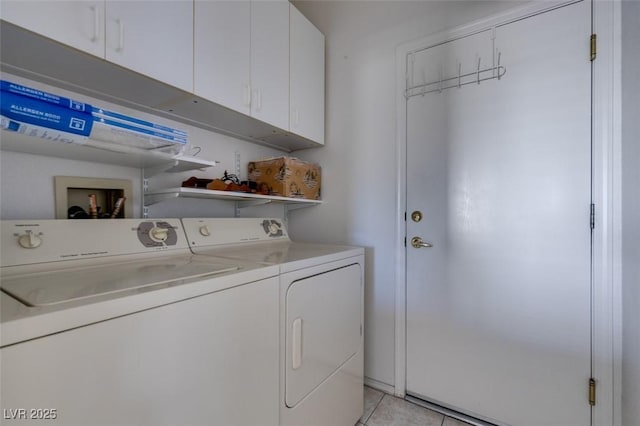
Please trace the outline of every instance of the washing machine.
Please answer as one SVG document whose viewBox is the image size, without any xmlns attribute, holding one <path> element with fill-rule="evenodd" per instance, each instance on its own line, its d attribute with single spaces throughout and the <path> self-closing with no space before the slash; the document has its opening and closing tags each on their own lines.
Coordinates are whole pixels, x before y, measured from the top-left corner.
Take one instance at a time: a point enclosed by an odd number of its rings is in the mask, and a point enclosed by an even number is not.
<svg viewBox="0 0 640 426">
<path fill-rule="evenodd" d="M 262 263 L 192 255 L 179 219 L 107 219 L 103 220 L 47 220 L 1 221 L 0 316 L 1 397 L 2 424 L 127 425 L 277 425 L 279 421 L 279 268 Z"/>
<path fill-rule="evenodd" d="M 195 218 L 182 220 L 192 253 L 220 258 L 258 262 L 279 267 L 280 305 L 280 424 L 284 426 L 352 426 L 359 420 L 363 410 L 363 315 L 364 249 L 359 247 L 291 242 L 282 220 L 274 218 L 244 218 L 228 219 Z"/>
</svg>

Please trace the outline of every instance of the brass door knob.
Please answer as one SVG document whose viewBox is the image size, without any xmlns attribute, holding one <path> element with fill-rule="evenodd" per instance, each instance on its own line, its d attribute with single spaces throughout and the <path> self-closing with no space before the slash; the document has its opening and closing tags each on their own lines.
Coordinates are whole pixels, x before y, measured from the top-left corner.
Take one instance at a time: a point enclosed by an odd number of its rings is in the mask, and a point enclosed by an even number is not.
<svg viewBox="0 0 640 426">
<path fill-rule="evenodd" d="M 411 238 L 411 245 L 415 248 L 428 248 L 433 247 L 433 244 L 426 242 L 423 241 L 421 237 L 416 237 Z"/>
</svg>

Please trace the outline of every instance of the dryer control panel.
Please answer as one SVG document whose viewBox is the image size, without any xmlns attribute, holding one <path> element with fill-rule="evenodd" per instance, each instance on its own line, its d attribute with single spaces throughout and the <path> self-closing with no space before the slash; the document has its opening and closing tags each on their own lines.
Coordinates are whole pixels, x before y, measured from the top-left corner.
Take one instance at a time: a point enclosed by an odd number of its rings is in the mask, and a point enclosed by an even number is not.
<svg viewBox="0 0 640 426">
<path fill-rule="evenodd" d="M 278 218 L 184 218 L 182 222 L 187 238 L 188 244 L 192 247 L 201 247 L 216 246 L 228 244 L 238 244 L 248 242 L 273 241 L 290 241 L 286 227 L 282 219 Z"/>
</svg>

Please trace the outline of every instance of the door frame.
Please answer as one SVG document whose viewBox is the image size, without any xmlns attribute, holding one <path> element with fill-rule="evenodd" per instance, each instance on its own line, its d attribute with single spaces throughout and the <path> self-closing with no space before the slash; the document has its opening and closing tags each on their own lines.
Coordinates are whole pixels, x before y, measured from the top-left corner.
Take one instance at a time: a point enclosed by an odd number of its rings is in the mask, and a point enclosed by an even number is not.
<svg viewBox="0 0 640 426">
<path fill-rule="evenodd" d="M 595 206 L 595 227 L 592 234 L 593 244 L 592 285 L 592 374 L 597 384 L 597 402 L 592 411 L 592 425 L 621 425 L 622 285 L 622 258 L 620 254 L 622 245 L 621 158 L 621 0 L 592 0 L 592 33 L 597 34 L 597 59 L 593 62 L 592 97 L 593 110 L 592 133 L 592 195 Z M 544 2 L 519 7 L 411 42 L 400 45 L 396 50 L 396 168 L 397 172 L 396 221 L 395 324 L 395 375 L 394 394 L 404 398 L 406 390 L 406 227 L 407 153 L 406 140 L 407 106 L 404 94 L 407 78 L 407 54 L 414 50 L 433 46 L 491 28 L 499 24 L 512 21 L 577 2 L 575 0 L 551 4 Z M 585 39 L 585 56 L 589 42 Z M 587 385 L 585 381 L 585 400 L 587 396 Z"/>
</svg>

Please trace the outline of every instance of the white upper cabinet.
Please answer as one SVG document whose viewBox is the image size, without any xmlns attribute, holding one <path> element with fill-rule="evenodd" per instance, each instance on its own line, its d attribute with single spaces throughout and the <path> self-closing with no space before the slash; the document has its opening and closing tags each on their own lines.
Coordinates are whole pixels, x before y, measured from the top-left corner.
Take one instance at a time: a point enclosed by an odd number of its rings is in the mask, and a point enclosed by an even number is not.
<svg viewBox="0 0 640 426">
<path fill-rule="evenodd" d="M 252 1 L 251 6 L 251 81 L 252 91 L 251 116 L 285 130 L 289 129 L 289 1 Z"/>
<path fill-rule="evenodd" d="M 196 0 L 194 8 L 194 94 L 247 115 L 251 114 L 251 78 L 250 74 L 251 30 L 251 3 L 247 1 L 224 1 Z"/>
<path fill-rule="evenodd" d="M 99 57 L 103 58 L 105 53 L 105 30 L 104 23 L 105 1 L 53 1 L 49 0 L 41 1 L 3 0 L 0 9 L 0 17 L 4 20 L 72 47 Z"/>
<path fill-rule="evenodd" d="M 290 9 L 290 131 L 324 145 L 324 107 L 325 85 L 325 39 L 323 34 L 291 4 Z"/>
<path fill-rule="evenodd" d="M 106 5 L 106 60 L 192 93 L 193 90 L 193 2 L 189 0 L 168 0 L 164 1 L 148 0 L 137 0 L 131 1 L 109 0 Z"/>
<path fill-rule="evenodd" d="M 252 1 L 223 1 L 195 0 L 195 16 L 194 45 L 195 49 L 194 92 L 197 95 L 285 130 L 289 130 L 289 2 L 284 0 Z"/>
</svg>

